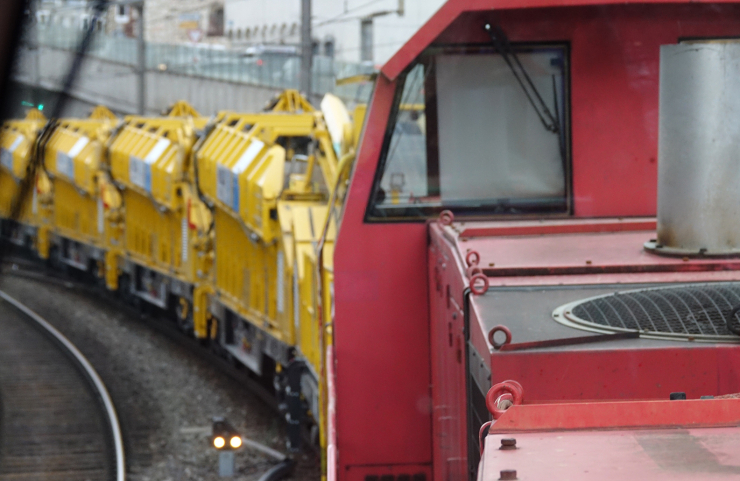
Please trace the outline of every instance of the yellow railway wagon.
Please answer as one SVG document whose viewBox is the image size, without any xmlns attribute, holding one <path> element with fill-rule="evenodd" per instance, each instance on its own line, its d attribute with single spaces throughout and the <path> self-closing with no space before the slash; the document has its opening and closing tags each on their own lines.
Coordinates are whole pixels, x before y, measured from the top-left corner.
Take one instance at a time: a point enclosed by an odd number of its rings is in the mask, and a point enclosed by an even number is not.
<svg viewBox="0 0 740 481">
<path fill-rule="evenodd" d="M 290 443 L 299 443 L 301 421 L 308 412 L 322 445 L 326 446 L 325 355 L 332 342 L 333 296 L 333 245 L 356 142 L 362 123 L 362 109 L 355 110 L 354 126 L 340 99 L 327 95 L 318 112 L 295 91 L 285 91 L 267 112 L 252 114 L 221 112 L 210 123 L 185 103 L 176 104 L 169 117 L 153 118 L 131 116 L 119 121 L 101 107 L 88 119 L 58 121 L 41 144 L 46 169 L 36 182 L 45 196 L 34 208 L 45 227 L 40 229 L 39 252 L 44 257 L 52 247 L 69 265 L 105 276 L 107 287 L 136 302 L 144 301 L 174 312 L 182 328 L 197 337 L 209 340 L 238 361 L 267 379 L 274 377 L 276 394 L 288 406 Z M 16 141 L 9 135 L 1 143 L 4 148 Z"/>
<path fill-rule="evenodd" d="M 264 353 L 278 363 L 287 363 L 290 349 L 296 342 L 291 299 L 292 265 L 289 260 L 295 256 L 283 245 L 278 212 L 278 201 L 289 195 L 297 202 L 321 202 L 327 191 L 323 173 L 333 176 L 336 160 L 328 134 L 321 125 L 321 115 L 299 96 L 287 91 L 271 112 L 257 114 L 219 113 L 216 125 L 196 155 L 200 189 L 214 206 L 215 266 L 210 311 L 219 323 L 225 346 L 232 355 L 259 373 Z M 319 152 L 318 145 L 322 140 L 328 155 Z"/>
<path fill-rule="evenodd" d="M 88 270 L 102 278 L 104 273 L 106 245 L 120 234 L 121 227 L 116 223 L 111 224 L 110 219 L 115 218 L 115 211 L 120 208 L 120 194 L 111 181 L 107 171 L 106 145 L 118 122 L 116 116 L 105 107 L 97 106 L 88 119 L 62 119 L 57 122 L 43 147 L 45 172 L 50 178 L 52 195 L 49 200 L 51 204 L 44 210 L 49 218 L 44 220 L 38 231 L 38 252 L 41 258 L 48 258 L 51 253 L 54 260 L 82 270 Z"/>
<path fill-rule="evenodd" d="M 17 202 L 21 183 L 25 176 L 27 168 L 32 157 L 36 152 L 36 139 L 47 122 L 46 118 L 37 110 L 29 110 L 25 119 L 9 121 L 4 123 L 0 132 L 0 218 L 8 219 L 12 212 L 13 202 Z M 32 197 L 24 202 L 18 219 L 20 226 L 15 231 L 11 230 L 9 222 L 3 222 L 3 234 L 8 235 L 13 233 L 13 241 L 18 244 L 23 244 L 29 247 L 35 242 L 38 219 L 38 200 L 39 194 L 44 194 L 47 185 L 34 181 L 29 194 Z"/>
<path fill-rule="evenodd" d="M 292 384 L 292 392 L 300 392 L 318 426 L 323 417 L 321 406 L 322 350 L 331 340 L 323 326 L 332 309 L 322 311 L 322 299 L 331 300 L 331 276 L 326 268 L 331 266 L 331 253 L 336 227 L 327 215 L 340 167 L 338 156 L 351 142 L 353 130 L 346 111 L 337 98 L 330 113 L 337 134 L 331 134 L 323 112 L 317 111 L 296 92 L 287 90 L 276 101 L 271 111 L 259 114 L 219 113 L 215 126 L 196 154 L 199 188 L 213 207 L 215 264 L 208 313 L 212 318 L 217 342 L 235 358 L 259 374 L 268 375 L 273 368 L 283 383 Z M 301 417 L 301 413 L 291 412 L 293 418 Z M 321 255 L 322 251 L 329 251 L 328 258 Z"/>
<path fill-rule="evenodd" d="M 199 289 L 207 289 L 208 274 L 212 260 L 209 237 L 210 213 L 198 196 L 194 184 L 194 171 L 190 155 L 208 120 L 200 116 L 190 107 L 181 102 L 166 118 L 127 117 L 109 147 L 111 178 L 121 190 L 123 210 L 121 222 L 126 228 L 122 239 L 114 239 L 108 246 L 108 284 L 110 288 L 118 288 L 135 299 L 141 299 L 164 309 L 175 308 L 182 328 L 188 330 L 193 328 L 193 301 Z"/>
</svg>

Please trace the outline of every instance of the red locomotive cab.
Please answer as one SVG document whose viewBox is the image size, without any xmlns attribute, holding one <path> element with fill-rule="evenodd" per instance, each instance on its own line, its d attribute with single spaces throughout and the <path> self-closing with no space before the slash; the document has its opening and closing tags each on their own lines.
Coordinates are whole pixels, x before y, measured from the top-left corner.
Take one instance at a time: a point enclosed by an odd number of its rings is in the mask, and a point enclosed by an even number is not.
<svg viewBox="0 0 740 481">
<path fill-rule="evenodd" d="M 608 2 L 533 0 L 451 0 L 380 70 L 339 230 L 335 253 L 335 343 L 332 390 L 336 395 L 330 474 L 347 481 L 547 479 L 679 479 L 728 478 L 740 475 L 740 458 L 731 447 L 740 434 L 740 382 L 735 361 L 740 355 L 740 233 L 732 213 L 740 211 L 739 172 L 734 161 L 740 137 L 740 42 L 740 4 L 729 2 Z"/>
</svg>

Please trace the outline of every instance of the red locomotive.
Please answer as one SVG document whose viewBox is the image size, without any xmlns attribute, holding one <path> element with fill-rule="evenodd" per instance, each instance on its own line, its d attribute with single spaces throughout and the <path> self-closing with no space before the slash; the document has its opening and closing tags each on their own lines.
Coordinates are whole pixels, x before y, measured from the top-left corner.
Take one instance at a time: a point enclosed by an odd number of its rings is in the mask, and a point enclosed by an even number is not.
<svg viewBox="0 0 740 481">
<path fill-rule="evenodd" d="M 328 478 L 355 481 L 603 479 L 714 479 L 740 476 L 740 459 L 735 450 L 740 420 L 740 374 L 736 368 L 740 323 L 740 233 L 736 216 L 740 209 L 740 121 L 740 4 L 731 2 L 532 0 L 449 0 L 382 69 L 378 77 L 339 230 L 335 254 L 335 335 L 329 456 Z"/>
</svg>

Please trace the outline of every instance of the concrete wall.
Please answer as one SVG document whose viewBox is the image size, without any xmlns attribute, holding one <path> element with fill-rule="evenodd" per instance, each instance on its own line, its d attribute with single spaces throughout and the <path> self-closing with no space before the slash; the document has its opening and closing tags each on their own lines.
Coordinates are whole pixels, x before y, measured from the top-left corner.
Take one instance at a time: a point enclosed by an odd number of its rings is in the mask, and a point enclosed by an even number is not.
<svg viewBox="0 0 740 481">
<path fill-rule="evenodd" d="M 272 88 L 189 76 L 169 72 L 147 71 L 146 76 L 146 114 L 159 114 L 177 100 L 186 100 L 204 115 L 210 115 L 220 110 L 259 111 L 280 90 Z M 77 82 L 70 94 L 81 106 L 103 104 L 119 114 L 136 113 L 137 99 L 137 74 L 131 66 L 88 56 L 83 65 Z M 14 77 L 15 82 L 51 91 L 59 91 L 73 58 L 73 52 L 45 47 L 32 50 L 24 47 Z"/>
</svg>

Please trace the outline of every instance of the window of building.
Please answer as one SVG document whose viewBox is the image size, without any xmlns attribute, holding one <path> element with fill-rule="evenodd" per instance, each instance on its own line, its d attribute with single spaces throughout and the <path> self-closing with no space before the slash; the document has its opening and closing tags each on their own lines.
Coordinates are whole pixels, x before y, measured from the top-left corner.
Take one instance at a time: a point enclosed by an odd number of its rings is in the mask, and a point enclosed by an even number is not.
<svg viewBox="0 0 740 481">
<path fill-rule="evenodd" d="M 335 41 L 333 38 L 329 38 L 324 41 L 324 54 L 325 56 L 333 58 L 335 54 Z"/>
<path fill-rule="evenodd" d="M 360 42 L 360 60 L 363 62 L 373 62 L 373 18 L 369 19 L 364 19 L 361 21 Z"/>
<path fill-rule="evenodd" d="M 207 34 L 209 36 L 224 36 L 224 11 L 223 7 L 217 7 L 212 9 L 209 15 L 209 18 Z"/>
<path fill-rule="evenodd" d="M 502 55 L 492 48 L 435 49 L 425 53 L 400 81 L 373 193 L 367 213 L 368 220 L 419 218 L 437 215 L 442 209 L 450 209 L 459 214 L 500 215 L 567 213 L 569 208 L 569 137 L 567 48 L 563 46 L 533 46 L 519 45 L 506 55 L 511 63 L 519 62 L 536 92 L 527 94 Z M 528 98 L 537 95 L 543 100 L 541 104 L 534 103 Z"/>
</svg>

